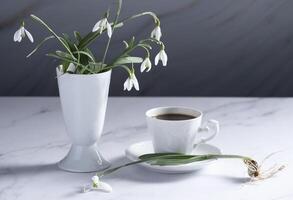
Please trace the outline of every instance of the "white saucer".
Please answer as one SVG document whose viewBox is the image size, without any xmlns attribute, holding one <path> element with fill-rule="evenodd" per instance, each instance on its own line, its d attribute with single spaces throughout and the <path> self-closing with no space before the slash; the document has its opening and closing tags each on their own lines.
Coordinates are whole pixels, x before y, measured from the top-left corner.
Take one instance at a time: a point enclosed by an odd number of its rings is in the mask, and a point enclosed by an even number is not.
<svg viewBox="0 0 293 200">
<path fill-rule="evenodd" d="M 151 165 L 147 163 L 141 163 L 138 165 L 140 165 L 148 169 L 156 172 L 165 173 L 186 173 L 195 171 L 200 169 L 214 161 L 215 160 L 209 160 L 207 161 L 202 161 L 191 163 L 179 165 L 161 166 L 155 165 Z M 127 148 L 125 152 L 127 158 L 132 161 L 137 161 L 139 156 L 144 155 L 142 154 L 154 153 L 154 151 L 153 146 L 151 141 L 144 141 L 142 142 L 136 143 Z M 199 144 L 192 153 L 193 154 L 197 155 L 210 154 L 221 154 L 221 153 L 220 149 L 212 145 L 206 144 Z"/>
</svg>

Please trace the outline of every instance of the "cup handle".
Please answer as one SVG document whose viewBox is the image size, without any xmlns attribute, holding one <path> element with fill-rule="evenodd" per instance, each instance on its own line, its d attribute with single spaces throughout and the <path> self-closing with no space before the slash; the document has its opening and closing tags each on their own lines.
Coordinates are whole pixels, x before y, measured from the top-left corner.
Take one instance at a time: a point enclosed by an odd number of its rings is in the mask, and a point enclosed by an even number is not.
<svg viewBox="0 0 293 200">
<path fill-rule="evenodd" d="M 201 144 L 213 139 L 219 132 L 220 126 L 219 127 L 219 122 L 217 120 L 211 119 L 209 120 L 208 120 L 205 126 L 199 128 L 198 132 L 200 133 L 204 132 L 211 133 L 209 136 L 205 137 L 203 137 L 195 142 L 194 147 L 195 147 L 200 144 Z"/>
</svg>

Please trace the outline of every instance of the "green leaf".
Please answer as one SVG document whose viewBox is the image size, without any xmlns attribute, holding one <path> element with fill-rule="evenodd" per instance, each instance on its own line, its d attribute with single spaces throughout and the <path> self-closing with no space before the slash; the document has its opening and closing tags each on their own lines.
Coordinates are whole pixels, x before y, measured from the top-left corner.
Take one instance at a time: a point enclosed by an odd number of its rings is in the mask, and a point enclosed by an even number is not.
<svg viewBox="0 0 293 200">
<path fill-rule="evenodd" d="M 129 48 L 132 48 L 134 46 L 135 42 L 135 37 L 133 36 L 128 43 L 129 44 Z"/>
<path fill-rule="evenodd" d="M 132 63 L 140 63 L 144 60 L 142 58 L 138 57 L 134 57 L 128 56 L 130 57 L 122 57 L 117 60 L 114 64 L 114 65 L 118 65 Z"/>
<path fill-rule="evenodd" d="M 62 55 L 58 53 L 59 54 L 55 53 L 49 53 L 45 55 L 56 58 L 61 60 L 64 61 L 71 63 L 71 62 L 75 64 L 76 64 L 75 61 L 70 58 L 66 56 L 62 56 Z"/>
<path fill-rule="evenodd" d="M 93 59 L 95 60 L 95 57 L 89 48 L 85 48 L 85 51 L 90 54 Z"/>
<path fill-rule="evenodd" d="M 53 36 L 49 36 L 43 39 L 35 48 L 35 49 L 32 50 L 26 57 L 28 58 L 29 57 L 37 51 L 47 40 L 55 38 L 55 36 L 51 35 Z"/>
<path fill-rule="evenodd" d="M 203 161 L 204 160 L 215 159 L 219 157 L 220 156 L 210 155 L 187 155 L 175 153 L 157 153 L 155 154 L 146 154 L 139 157 L 139 159 L 143 160 L 153 165 L 172 165 L 185 164 L 193 162 Z"/>
<path fill-rule="evenodd" d="M 78 31 L 74 31 L 74 35 L 78 43 L 80 43 L 81 39 L 82 41 L 82 36 L 81 35 Z"/>
<path fill-rule="evenodd" d="M 88 52 L 84 51 L 76 51 L 72 52 L 75 54 L 76 53 L 85 55 L 89 58 L 90 58 L 92 62 L 95 62 L 95 60 L 92 56 L 92 54 L 91 56 Z"/>
<path fill-rule="evenodd" d="M 73 57 L 69 54 L 65 52 L 59 51 L 54 52 L 57 54 L 55 55 L 57 55 L 64 58 L 71 59 L 75 60 L 75 58 L 71 58 Z"/>
<path fill-rule="evenodd" d="M 60 39 L 62 38 L 58 36 L 45 22 L 36 16 L 31 14 L 31 16 L 30 14 L 31 18 L 41 24 L 48 29 L 48 31 L 52 33 L 55 37 L 66 49 L 70 54 L 72 54 L 70 49 L 66 43 L 63 41 L 65 40 L 61 40 L 64 38 Z"/>
<path fill-rule="evenodd" d="M 189 163 L 202 161 L 215 159 L 220 158 L 225 158 L 220 156 L 222 155 L 188 155 L 186 156 L 182 155 L 184 156 L 180 156 L 166 157 L 159 157 L 159 158 L 155 160 L 151 160 L 150 162 L 146 161 L 152 165 L 174 165 L 187 164 Z M 229 157 L 224 157 L 227 158 Z M 234 156 L 233 158 L 235 158 Z"/>
<path fill-rule="evenodd" d="M 95 39 L 99 36 L 101 35 L 99 31 L 95 31 L 97 32 L 91 32 L 84 37 L 80 42 L 78 46 L 78 48 L 82 50 L 82 49 L 86 47 Z"/>
<path fill-rule="evenodd" d="M 139 159 L 145 159 L 158 157 L 167 156 L 179 155 L 183 155 L 184 154 L 176 153 L 153 153 L 151 154 L 145 154 L 140 156 Z"/>
<path fill-rule="evenodd" d="M 181 160 L 175 159 L 160 159 L 152 161 L 147 161 L 149 164 L 154 165 L 162 165 L 160 166 L 167 165 L 177 165 L 186 164 L 194 162 L 194 161 L 186 159 L 179 159 Z"/>
<path fill-rule="evenodd" d="M 74 46 L 74 44 L 71 40 L 68 34 L 64 33 L 62 33 L 63 37 L 63 39 L 61 36 L 60 40 L 61 39 L 67 44 L 71 51 L 75 49 Z"/>
</svg>

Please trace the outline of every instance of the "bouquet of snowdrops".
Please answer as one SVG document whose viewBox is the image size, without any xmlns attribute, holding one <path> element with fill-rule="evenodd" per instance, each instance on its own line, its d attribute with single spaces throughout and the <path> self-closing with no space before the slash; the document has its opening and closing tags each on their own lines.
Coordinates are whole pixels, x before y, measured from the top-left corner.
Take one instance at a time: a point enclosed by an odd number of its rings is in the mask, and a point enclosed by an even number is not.
<svg viewBox="0 0 293 200">
<path fill-rule="evenodd" d="M 30 15 L 32 19 L 39 23 L 47 29 L 51 35 L 48 36 L 41 41 L 32 52 L 27 55 L 28 58 L 33 54 L 46 42 L 52 39 L 56 39 L 64 49 L 62 51 L 58 50 L 52 53 L 48 53 L 47 55 L 60 60 L 60 64 L 58 68 L 61 73 L 84 74 L 84 75 L 102 73 L 119 67 L 124 69 L 127 72 L 128 76 L 124 84 L 124 90 L 130 91 L 133 87 L 137 90 L 139 90 L 139 84 L 135 74 L 135 65 L 140 64 L 140 72 L 150 71 L 152 67 L 151 56 L 152 45 L 158 45 L 160 50 L 155 57 L 154 62 L 157 66 L 160 60 L 165 67 L 168 59 L 165 49 L 165 45 L 161 40 L 162 34 L 160 26 L 160 21 L 156 14 L 152 12 L 143 12 L 120 20 L 119 17 L 121 12 L 122 0 L 118 0 L 118 3 L 116 13 L 113 22 L 110 22 L 110 10 L 108 10 L 98 22 L 93 26 L 92 31 L 84 36 L 77 31 L 74 31 L 74 38 L 70 38 L 69 34 L 64 34 L 60 35 L 53 31 L 51 27 L 38 17 L 34 15 Z M 128 21 L 143 16 L 151 16 L 154 22 L 154 28 L 149 38 L 136 41 L 135 37 L 131 37 L 128 41 L 123 41 L 125 48 L 117 57 L 112 60 L 107 60 L 107 55 L 111 41 L 111 39 L 116 29 L 124 27 L 125 23 Z M 105 45 L 104 53 L 102 58 L 96 58 L 89 46 L 104 33 L 108 34 L 108 39 Z M 21 42 L 26 35 L 33 44 L 34 40 L 32 34 L 25 28 L 25 24 L 23 21 L 20 27 L 15 33 L 14 36 L 14 42 Z M 143 49 L 145 52 L 145 57 L 143 58 L 132 55 L 133 51 L 139 48 Z"/>
</svg>

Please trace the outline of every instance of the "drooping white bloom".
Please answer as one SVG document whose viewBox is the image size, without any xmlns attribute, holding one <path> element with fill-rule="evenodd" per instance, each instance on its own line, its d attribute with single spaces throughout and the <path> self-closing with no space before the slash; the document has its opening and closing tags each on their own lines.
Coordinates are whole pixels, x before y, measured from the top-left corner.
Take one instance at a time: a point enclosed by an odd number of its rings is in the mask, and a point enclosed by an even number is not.
<svg viewBox="0 0 293 200">
<path fill-rule="evenodd" d="M 146 59 L 142 62 L 141 67 L 141 72 L 144 72 L 145 69 L 147 73 L 148 72 L 151 70 L 152 64 L 148 56 L 147 58 L 144 58 Z"/>
<path fill-rule="evenodd" d="M 157 25 L 153 30 L 151 33 L 151 38 L 155 38 L 156 40 L 160 41 L 162 34 L 160 26 Z"/>
<path fill-rule="evenodd" d="M 107 32 L 109 39 L 112 35 L 112 28 L 110 24 L 107 19 L 108 18 L 104 18 L 100 20 L 99 20 L 94 26 L 92 30 L 92 32 L 94 32 L 99 31 L 100 33 L 101 34 L 104 29 L 107 29 Z"/>
<path fill-rule="evenodd" d="M 76 66 L 72 63 L 70 63 L 66 71 L 69 72 L 70 72 L 74 73 L 76 69 Z"/>
<path fill-rule="evenodd" d="M 33 36 L 31 34 L 27 29 L 25 29 L 23 25 L 14 33 L 14 42 L 20 42 L 22 41 L 22 37 L 23 39 L 27 34 L 27 36 L 32 43 L 34 42 Z"/>
<path fill-rule="evenodd" d="M 130 91 L 132 89 L 133 85 L 134 87 L 138 92 L 139 90 L 139 84 L 137 79 L 134 73 L 131 73 L 131 74 L 126 80 L 124 83 L 124 90 L 126 90 Z"/>
<path fill-rule="evenodd" d="M 159 53 L 156 55 L 155 60 L 155 65 L 157 65 L 160 59 L 162 62 L 163 66 L 166 66 L 167 65 L 168 57 L 164 49 L 161 49 Z"/>
<path fill-rule="evenodd" d="M 97 190 L 110 193 L 113 190 L 111 186 L 108 184 L 99 180 L 101 179 L 96 175 L 92 177 L 92 185 L 88 185 L 83 188 L 83 192 L 88 192 L 92 190 Z"/>
</svg>

